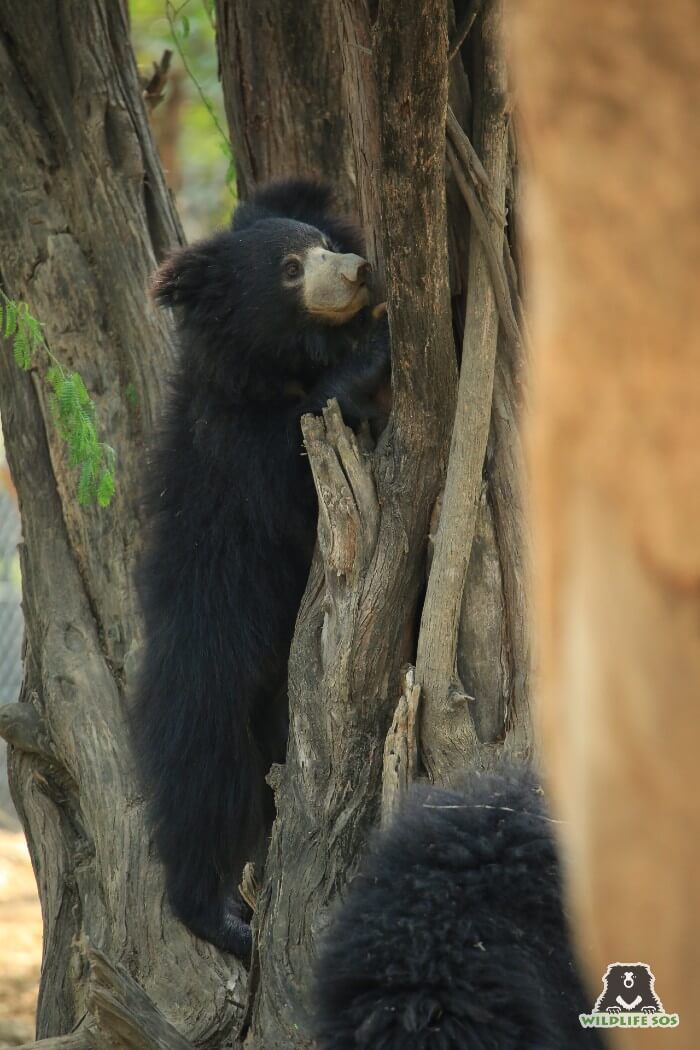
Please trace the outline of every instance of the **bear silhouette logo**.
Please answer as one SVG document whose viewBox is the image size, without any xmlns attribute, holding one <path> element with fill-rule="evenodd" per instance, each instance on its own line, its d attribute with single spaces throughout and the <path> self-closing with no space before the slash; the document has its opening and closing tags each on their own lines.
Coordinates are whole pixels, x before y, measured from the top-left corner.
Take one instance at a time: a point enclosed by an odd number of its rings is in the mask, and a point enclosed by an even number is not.
<svg viewBox="0 0 700 1050">
<path fill-rule="evenodd" d="M 655 979 L 648 964 L 638 963 L 614 963 L 609 965 L 603 979 L 603 989 L 594 1006 L 594 1013 L 663 1013 L 663 1006 L 654 988 Z"/>
</svg>

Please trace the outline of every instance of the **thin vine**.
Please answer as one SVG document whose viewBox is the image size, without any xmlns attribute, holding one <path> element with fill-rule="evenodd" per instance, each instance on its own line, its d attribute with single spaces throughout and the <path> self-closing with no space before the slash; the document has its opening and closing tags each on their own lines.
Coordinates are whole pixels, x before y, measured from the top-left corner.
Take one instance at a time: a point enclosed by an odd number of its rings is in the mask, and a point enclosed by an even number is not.
<svg viewBox="0 0 700 1050">
<path fill-rule="evenodd" d="M 7 341 L 12 341 L 12 351 L 15 362 L 24 372 L 32 368 L 36 353 L 43 352 L 50 362 L 45 377 L 50 388 L 49 401 L 50 409 L 59 434 L 67 446 L 70 465 L 79 471 L 77 487 L 78 502 L 84 506 L 96 504 L 105 508 L 111 503 L 115 490 L 114 470 L 116 457 L 113 449 L 107 444 L 99 442 L 95 422 L 95 406 L 79 373 L 66 371 L 47 345 L 40 322 L 32 315 L 26 302 L 11 300 L 0 289 L 0 332 Z"/>
<path fill-rule="evenodd" d="M 235 198 L 236 194 L 234 185 L 235 167 L 231 144 L 227 134 L 222 127 L 214 107 L 196 76 L 188 59 L 184 44 L 190 34 L 190 20 L 185 11 L 191 0 L 184 0 L 179 4 L 166 0 L 165 13 L 174 45 L 187 75 L 194 85 L 220 138 L 222 151 L 227 161 L 227 170 L 225 176 L 225 183 L 230 194 Z M 206 16 L 213 29 L 216 29 L 214 14 L 214 0 L 202 0 L 202 5 Z"/>
</svg>

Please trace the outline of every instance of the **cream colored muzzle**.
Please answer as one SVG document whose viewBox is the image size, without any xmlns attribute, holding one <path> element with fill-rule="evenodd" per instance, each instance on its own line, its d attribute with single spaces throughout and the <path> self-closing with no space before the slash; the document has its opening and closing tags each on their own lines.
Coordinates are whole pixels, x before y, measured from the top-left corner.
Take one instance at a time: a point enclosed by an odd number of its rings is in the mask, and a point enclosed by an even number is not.
<svg viewBox="0 0 700 1050">
<path fill-rule="evenodd" d="M 366 282 L 370 268 L 366 260 L 357 255 L 335 253 L 318 246 L 310 249 L 306 255 L 304 262 L 303 300 L 308 313 L 330 324 L 343 324 L 352 318 L 370 300 Z"/>
</svg>

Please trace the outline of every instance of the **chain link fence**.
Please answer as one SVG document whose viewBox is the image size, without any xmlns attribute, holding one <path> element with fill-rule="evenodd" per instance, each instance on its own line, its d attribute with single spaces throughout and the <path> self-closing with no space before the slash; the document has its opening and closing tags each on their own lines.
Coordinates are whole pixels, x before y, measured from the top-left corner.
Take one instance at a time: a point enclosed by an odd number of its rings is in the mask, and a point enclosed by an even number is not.
<svg viewBox="0 0 700 1050">
<path fill-rule="evenodd" d="M 17 701 L 22 677 L 21 652 L 23 621 L 20 600 L 20 580 L 17 547 L 20 537 L 20 520 L 14 497 L 2 484 L 2 477 L 0 474 L 0 705 Z M 6 746 L 0 741 L 0 828 L 14 826 L 16 820 L 9 794 L 6 776 Z M 3 463 L 3 451 L 0 445 L 0 468 Z"/>
</svg>

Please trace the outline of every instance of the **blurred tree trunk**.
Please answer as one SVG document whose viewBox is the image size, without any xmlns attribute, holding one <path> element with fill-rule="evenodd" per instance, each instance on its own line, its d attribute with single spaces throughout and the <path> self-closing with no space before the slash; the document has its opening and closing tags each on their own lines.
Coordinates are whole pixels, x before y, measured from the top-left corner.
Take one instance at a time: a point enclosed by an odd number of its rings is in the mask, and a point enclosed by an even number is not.
<svg viewBox="0 0 700 1050">
<path fill-rule="evenodd" d="M 529 649 L 526 625 L 518 421 L 523 361 L 512 216 L 518 179 L 500 37 L 501 0 L 458 5 L 431 0 L 379 5 L 351 0 L 256 5 L 244 0 L 218 0 L 219 54 L 241 193 L 271 175 L 321 174 L 337 186 L 341 203 L 357 207 L 380 285 L 386 292 L 392 341 L 393 417 L 374 451 L 346 430 L 335 408 L 302 424 L 320 503 L 319 544 L 290 656 L 290 743 L 286 765 L 272 770 L 278 812 L 256 912 L 257 941 L 242 1032 L 246 1045 L 269 1048 L 309 1046 L 309 977 L 330 902 L 352 874 L 380 812 L 383 774 L 387 814 L 397 770 L 391 748 L 415 748 L 399 719 L 385 753 L 385 741 L 401 692 L 403 709 L 423 692 L 421 728 L 423 766 L 441 782 L 468 764 L 485 768 L 505 749 L 522 761 L 529 757 Z M 142 292 L 157 258 L 180 237 L 145 123 L 122 5 L 100 0 L 87 15 L 75 1 L 48 15 L 39 0 L 29 0 L 20 11 L 0 0 L 2 99 L 0 150 L 7 173 L 0 191 L 0 279 L 7 294 L 28 299 L 60 360 L 81 371 L 96 396 L 101 427 L 119 454 L 120 495 L 107 513 L 78 509 L 65 459 L 46 413 L 40 368 L 28 378 L 3 355 L 0 405 L 22 510 L 27 659 L 22 703 L 0 717 L 0 731 L 14 743 L 13 778 L 39 881 L 47 933 L 39 1024 L 40 1035 L 70 1033 L 70 1045 L 90 1045 L 106 1035 L 128 1046 L 187 1045 L 168 1023 L 189 1039 L 216 1047 L 229 1043 L 244 997 L 240 967 L 188 935 L 163 906 L 160 868 L 151 862 L 126 745 L 123 711 L 140 638 L 132 581 L 140 524 L 133 496 L 168 357 L 168 332 Z M 109 997 L 122 1002 L 122 1022 L 104 1005 Z M 123 1012 L 132 1012 L 128 1039 Z"/>
</svg>

